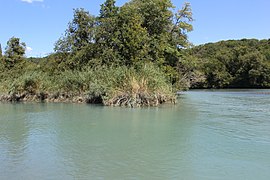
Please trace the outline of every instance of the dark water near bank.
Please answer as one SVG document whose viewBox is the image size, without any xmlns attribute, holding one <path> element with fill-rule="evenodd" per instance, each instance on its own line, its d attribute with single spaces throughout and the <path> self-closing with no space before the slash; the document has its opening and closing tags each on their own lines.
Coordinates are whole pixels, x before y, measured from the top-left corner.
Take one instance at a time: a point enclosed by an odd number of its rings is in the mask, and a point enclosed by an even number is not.
<svg viewBox="0 0 270 180">
<path fill-rule="evenodd" d="M 123 108 L 114 108 L 89 105 L 67 104 L 0 104 L 0 179 L 121 179 L 235 179 L 252 179 L 270 180 L 270 90 L 222 90 L 220 91 L 195 91 L 185 92 L 181 97 L 180 103 L 175 106 L 168 105 L 158 108 L 133 109 Z"/>
</svg>

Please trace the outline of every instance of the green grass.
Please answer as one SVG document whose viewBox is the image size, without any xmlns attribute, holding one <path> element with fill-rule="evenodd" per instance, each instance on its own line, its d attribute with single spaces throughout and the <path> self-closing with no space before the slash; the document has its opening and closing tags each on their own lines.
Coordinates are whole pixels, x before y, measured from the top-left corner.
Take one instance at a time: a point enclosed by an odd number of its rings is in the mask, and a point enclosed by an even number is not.
<svg viewBox="0 0 270 180">
<path fill-rule="evenodd" d="M 94 68 L 86 67 L 81 70 L 50 71 L 52 72 L 43 71 L 41 66 L 30 63 L 26 66 L 25 65 L 19 65 L 9 70 L 5 69 L 0 74 L 1 78 L 0 83 L 0 92 L 7 94 L 25 94 L 29 95 L 44 94 L 70 94 L 84 97 L 89 102 L 101 102 L 105 105 L 112 106 L 127 106 L 131 107 L 146 106 L 156 106 L 162 103 L 175 101 L 175 96 L 172 90 L 172 87 L 165 77 L 164 73 L 158 68 L 152 64 L 138 65 L 136 67 L 116 66 L 99 66 Z M 25 66 L 24 69 L 20 67 Z"/>
</svg>

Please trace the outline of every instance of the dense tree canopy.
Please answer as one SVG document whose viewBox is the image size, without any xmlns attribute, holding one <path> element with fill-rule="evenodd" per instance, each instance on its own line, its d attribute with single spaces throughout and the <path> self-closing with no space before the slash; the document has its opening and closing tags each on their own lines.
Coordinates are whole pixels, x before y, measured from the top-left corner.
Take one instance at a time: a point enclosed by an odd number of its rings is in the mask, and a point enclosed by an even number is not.
<svg viewBox="0 0 270 180">
<path fill-rule="evenodd" d="M 73 17 L 63 35 L 55 44 L 55 53 L 43 58 L 29 58 L 23 63 L 8 63 L 16 65 L 11 68 L 6 68 L 0 64 L 0 70 L 4 68 L 4 73 L 0 73 L 0 91 L 8 92 L 12 94 L 9 99 L 18 99 L 27 97 L 40 98 L 42 99 L 50 97 L 63 99 L 75 96 L 83 97 L 83 101 L 90 102 L 102 102 L 107 105 L 124 105 L 126 106 L 157 105 L 166 101 L 175 102 L 175 95 L 173 91 L 182 78 L 178 66 L 184 53 L 183 49 L 189 47 L 187 33 L 192 30 L 192 15 L 190 6 L 187 2 L 180 11 L 175 10 L 170 0 L 132 0 L 120 7 L 117 7 L 115 0 L 107 0 L 101 5 L 99 15 L 95 16 L 91 15 L 88 11 L 82 8 L 74 9 Z M 6 62 L 18 62 L 24 54 L 25 44 L 19 42 L 19 39 L 14 39 L 8 43 L 5 55 L 6 56 Z"/>
<path fill-rule="evenodd" d="M 26 44 L 24 42 L 20 42 L 20 39 L 15 37 L 13 37 L 8 40 L 7 45 L 5 49 L 4 59 L 3 57 L 4 62 L 7 67 L 12 67 L 17 63 L 23 60 L 24 58 L 25 53 L 26 49 Z"/>
<path fill-rule="evenodd" d="M 94 16 L 90 15 L 87 11 L 82 8 L 78 9 L 75 9 L 74 12 L 73 20 L 68 24 L 68 28 L 65 33 L 65 36 L 59 39 L 55 46 L 55 50 L 59 52 L 75 52 L 81 50 L 81 49 L 89 44 L 93 43 L 94 38 L 95 18 Z"/>
<path fill-rule="evenodd" d="M 10 58 L 18 56 L 20 57 L 24 56 L 26 48 L 26 44 L 24 42 L 20 42 L 20 39 L 15 37 L 11 37 L 13 38 L 10 38 L 5 49 L 5 55 Z"/>
<path fill-rule="evenodd" d="M 215 43 L 210 43 L 203 45 L 198 46 L 193 48 L 189 50 L 189 55 L 193 56 L 200 65 L 197 69 L 198 69 L 205 74 L 206 81 L 202 83 L 200 87 L 209 87 L 217 88 L 232 87 L 244 87 L 248 88 L 263 87 L 270 87 L 270 39 L 266 40 L 246 39 L 240 40 L 233 40 L 223 41 Z"/>
<path fill-rule="evenodd" d="M 189 46 L 187 32 L 192 31 L 192 15 L 189 3 L 184 4 L 183 8 L 175 13 L 172 9 L 174 8 L 170 0 L 133 0 L 125 4 L 121 7 L 117 7 L 114 0 L 106 0 L 101 6 L 100 13 L 97 17 L 91 16 L 85 9 L 78 9 L 74 10 L 74 16 L 67 29 L 64 37 L 60 38 L 56 44 L 55 49 L 57 53 L 64 53 L 69 57 L 64 59 L 75 68 L 84 64 L 103 64 L 107 65 L 114 64 L 131 66 L 143 62 L 153 62 L 169 73 L 177 74 L 176 64 L 177 64 L 181 55 L 181 49 Z"/>
<path fill-rule="evenodd" d="M 115 0 L 106 0 L 101 6 L 99 15 L 93 16 L 86 9 L 80 8 L 74 10 L 73 18 L 69 23 L 65 33 L 55 44 L 55 53 L 43 58 L 24 58 L 26 46 L 19 38 L 12 37 L 8 42 L 0 65 L 0 91 L 25 95 L 32 94 L 35 98 L 54 97 L 60 98 L 78 96 L 88 102 L 102 101 L 104 104 L 133 106 L 138 105 L 155 105 L 170 100 L 175 101 L 173 91 L 186 88 L 270 88 L 270 40 L 245 39 L 224 41 L 191 47 L 191 43 L 188 40 L 188 33 L 193 30 L 192 23 L 193 19 L 190 3 L 185 3 L 181 9 L 176 10 L 170 0 L 132 0 L 120 7 L 116 6 Z"/>
</svg>

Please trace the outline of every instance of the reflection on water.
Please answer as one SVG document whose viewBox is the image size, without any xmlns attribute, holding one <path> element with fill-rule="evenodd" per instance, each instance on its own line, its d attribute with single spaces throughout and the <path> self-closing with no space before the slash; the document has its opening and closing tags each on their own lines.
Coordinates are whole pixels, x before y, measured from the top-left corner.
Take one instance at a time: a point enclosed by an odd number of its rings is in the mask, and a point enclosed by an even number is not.
<svg viewBox="0 0 270 180">
<path fill-rule="evenodd" d="M 127 108 L 116 108 L 88 105 L 66 104 L 0 104 L 0 179 L 266 179 L 270 179 L 270 97 L 269 90 L 223 90 L 221 91 L 192 91 L 186 92 L 181 95 L 180 103 L 176 106 L 168 105 L 158 108 L 131 109 Z"/>
</svg>

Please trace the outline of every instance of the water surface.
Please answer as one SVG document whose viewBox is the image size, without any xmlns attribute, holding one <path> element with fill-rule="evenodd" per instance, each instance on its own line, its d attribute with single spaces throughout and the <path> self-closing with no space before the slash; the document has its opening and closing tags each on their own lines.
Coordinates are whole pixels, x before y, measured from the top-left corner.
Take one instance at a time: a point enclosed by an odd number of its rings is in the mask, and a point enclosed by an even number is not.
<svg viewBox="0 0 270 180">
<path fill-rule="evenodd" d="M 186 92 L 181 96 L 179 104 L 175 106 L 167 105 L 157 108 L 130 109 L 126 108 L 113 108 L 100 106 L 71 104 L 36 104 L 31 103 L 21 104 L 12 104 L 4 103 L 0 104 L 0 179 L 147 179 L 255 179 L 270 180 L 270 90 L 221 90 L 219 91 L 192 91 Z"/>
</svg>

